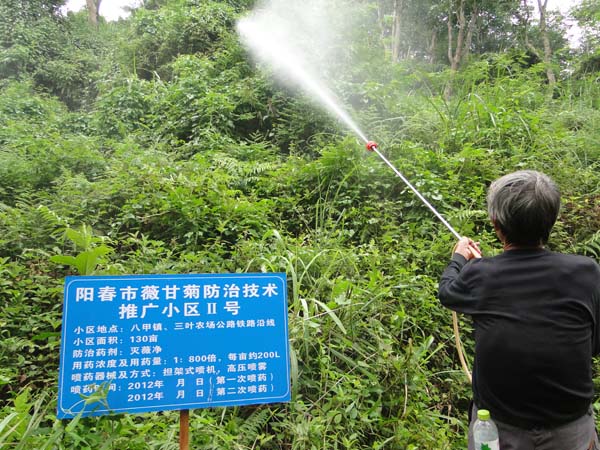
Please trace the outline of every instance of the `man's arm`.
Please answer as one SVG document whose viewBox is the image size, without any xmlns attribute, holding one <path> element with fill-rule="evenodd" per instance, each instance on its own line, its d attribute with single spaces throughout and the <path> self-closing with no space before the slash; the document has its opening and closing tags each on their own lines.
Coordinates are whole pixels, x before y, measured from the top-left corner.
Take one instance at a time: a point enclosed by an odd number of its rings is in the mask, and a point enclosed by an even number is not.
<svg viewBox="0 0 600 450">
<path fill-rule="evenodd" d="M 470 286 L 468 274 L 462 270 L 470 259 L 479 258 L 481 254 L 476 244 L 468 238 L 461 238 L 455 247 L 452 259 L 443 273 L 439 283 L 438 297 L 443 305 L 458 312 L 470 314 L 474 311 L 476 304 L 476 300 L 474 296 L 472 286 Z"/>
</svg>

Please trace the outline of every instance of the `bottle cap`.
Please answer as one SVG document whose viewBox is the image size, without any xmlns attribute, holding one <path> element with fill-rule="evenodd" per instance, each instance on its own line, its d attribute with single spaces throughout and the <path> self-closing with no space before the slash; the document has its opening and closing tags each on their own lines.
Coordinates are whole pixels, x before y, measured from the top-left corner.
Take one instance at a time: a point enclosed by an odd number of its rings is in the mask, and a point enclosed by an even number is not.
<svg viewBox="0 0 600 450">
<path fill-rule="evenodd" d="M 489 410 L 484 409 L 480 409 L 477 414 L 478 418 L 479 419 L 484 421 L 486 420 L 490 420 L 490 414 Z"/>
</svg>

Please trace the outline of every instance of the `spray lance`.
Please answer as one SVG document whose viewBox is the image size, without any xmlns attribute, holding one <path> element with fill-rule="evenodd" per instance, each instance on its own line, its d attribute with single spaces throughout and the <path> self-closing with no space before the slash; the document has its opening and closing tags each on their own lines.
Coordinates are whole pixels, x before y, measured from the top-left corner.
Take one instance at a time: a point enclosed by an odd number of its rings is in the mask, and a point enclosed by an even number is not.
<svg viewBox="0 0 600 450">
<path fill-rule="evenodd" d="M 451 225 L 447 221 L 431 204 L 409 181 L 379 150 L 377 142 L 371 141 L 367 141 L 366 145 L 366 149 L 377 154 L 413 192 L 433 213 L 449 230 L 457 239 L 462 238 Z"/>
<path fill-rule="evenodd" d="M 457 239 L 461 239 L 461 236 L 450 224 L 433 206 L 416 188 L 379 150 L 376 142 L 366 140 L 366 147 L 367 151 L 376 153 L 384 163 L 394 171 L 394 172 L 406 185 L 433 213 Z M 463 371 L 471 383 L 472 379 L 471 372 L 466 361 L 464 350 L 460 337 L 457 313 L 452 310 L 452 319 L 455 338 L 455 342 L 459 358 Z M 477 258 L 482 256 L 477 248 L 470 246 L 471 251 L 475 253 Z"/>
</svg>

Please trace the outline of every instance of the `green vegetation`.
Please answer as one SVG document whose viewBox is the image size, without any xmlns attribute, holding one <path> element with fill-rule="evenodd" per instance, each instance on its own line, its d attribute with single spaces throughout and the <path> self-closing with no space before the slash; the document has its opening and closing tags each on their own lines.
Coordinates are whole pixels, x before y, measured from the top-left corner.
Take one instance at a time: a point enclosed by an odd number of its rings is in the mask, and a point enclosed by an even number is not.
<svg viewBox="0 0 600 450">
<path fill-rule="evenodd" d="M 376 157 L 332 118 L 301 95 L 279 84 L 254 64 L 235 36 L 235 21 L 255 3 L 249 0 L 148 0 L 125 21 L 88 25 L 86 13 L 60 15 L 61 1 L 8 1 L 0 9 L 0 449 L 176 449 L 179 418 L 177 412 L 55 420 L 63 278 L 71 274 L 185 273 L 286 271 L 289 282 L 289 317 L 293 396 L 290 404 L 192 411 L 191 420 L 192 449 L 465 449 L 466 412 L 471 390 L 459 366 L 449 314 L 436 301 L 437 282 L 455 239 Z M 567 49 L 560 20 L 548 21 L 553 59 L 544 61 L 542 28 L 525 18 L 518 2 L 480 2 L 479 11 L 465 0 L 467 18 L 480 13 L 469 49 L 457 68 L 443 57 L 448 40 L 446 2 L 338 1 L 357 10 L 363 24 L 346 48 L 353 67 L 331 81 L 362 127 L 396 165 L 461 233 L 480 239 L 485 255 L 500 251 L 485 212 L 485 187 L 497 176 L 521 168 L 540 169 L 559 181 L 565 203 L 549 247 L 600 258 L 600 95 L 597 36 L 589 33 L 581 53 Z M 433 4 L 419 29 L 394 44 L 392 4 L 407 4 L 406 18 Z M 591 28 L 598 23 L 598 1 L 586 0 L 579 13 Z M 462 324 L 467 349 L 472 348 L 467 319 Z"/>
</svg>

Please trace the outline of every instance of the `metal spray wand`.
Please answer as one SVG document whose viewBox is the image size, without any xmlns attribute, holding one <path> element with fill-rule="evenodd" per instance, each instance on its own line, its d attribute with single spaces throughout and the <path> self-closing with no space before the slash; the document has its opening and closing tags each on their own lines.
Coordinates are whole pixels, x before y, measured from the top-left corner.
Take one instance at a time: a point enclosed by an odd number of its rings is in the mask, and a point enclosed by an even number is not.
<svg viewBox="0 0 600 450">
<path fill-rule="evenodd" d="M 448 229 L 457 239 L 462 238 L 453 227 L 449 223 L 431 204 L 410 182 L 382 153 L 378 149 L 378 144 L 373 141 L 367 141 L 366 146 L 367 150 L 376 153 L 414 193 L 433 213 Z"/>
<path fill-rule="evenodd" d="M 461 239 L 461 236 L 457 232 L 450 224 L 433 206 L 393 164 L 379 151 L 377 142 L 372 141 L 366 141 L 366 149 L 377 154 L 412 191 L 433 213 L 447 228 L 457 239 Z M 453 328 L 455 336 L 455 343 L 462 369 L 469 380 L 469 382 L 472 382 L 472 375 L 467 363 L 459 333 L 458 318 L 456 312 L 452 311 Z M 478 257 L 482 257 L 477 248 L 471 247 L 471 250 L 478 252 Z"/>
</svg>

